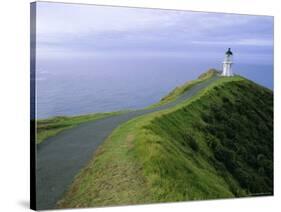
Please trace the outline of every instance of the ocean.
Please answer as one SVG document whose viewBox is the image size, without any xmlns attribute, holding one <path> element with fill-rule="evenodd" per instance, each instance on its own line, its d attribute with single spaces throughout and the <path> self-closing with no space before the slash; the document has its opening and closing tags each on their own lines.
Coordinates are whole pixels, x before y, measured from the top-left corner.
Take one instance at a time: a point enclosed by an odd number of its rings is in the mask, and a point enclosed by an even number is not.
<svg viewBox="0 0 281 212">
<path fill-rule="evenodd" d="M 177 86 L 179 86 L 187 81 L 195 79 L 202 73 L 211 68 L 221 69 L 221 63 L 216 61 L 201 60 L 197 61 L 180 58 L 167 59 L 165 58 L 145 58 L 133 60 L 123 58 L 113 59 L 101 59 L 97 60 L 84 58 L 77 60 L 49 60 L 41 61 L 37 64 L 36 77 L 36 115 L 37 119 L 47 118 L 55 116 L 68 116 L 102 112 L 106 112 L 130 109 L 138 109 L 143 108 L 157 102 L 164 96 Z M 239 74 L 264 86 L 273 90 L 273 65 L 263 64 L 240 64 L 238 63 L 233 66 L 234 73 Z"/>
</svg>

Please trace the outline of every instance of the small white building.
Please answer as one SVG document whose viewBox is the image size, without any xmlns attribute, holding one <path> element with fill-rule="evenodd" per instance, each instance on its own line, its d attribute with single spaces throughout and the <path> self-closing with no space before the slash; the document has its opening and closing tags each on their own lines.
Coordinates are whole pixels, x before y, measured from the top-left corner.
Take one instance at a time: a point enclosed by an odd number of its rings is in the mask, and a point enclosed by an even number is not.
<svg viewBox="0 0 281 212">
<path fill-rule="evenodd" d="M 232 68 L 233 60 L 233 53 L 232 53 L 230 48 L 228 48 L 227 52 L 225 54 L 225 58 L 223 62 L 223 67 L 222 76 L 233 76 Z"/>
</svg>

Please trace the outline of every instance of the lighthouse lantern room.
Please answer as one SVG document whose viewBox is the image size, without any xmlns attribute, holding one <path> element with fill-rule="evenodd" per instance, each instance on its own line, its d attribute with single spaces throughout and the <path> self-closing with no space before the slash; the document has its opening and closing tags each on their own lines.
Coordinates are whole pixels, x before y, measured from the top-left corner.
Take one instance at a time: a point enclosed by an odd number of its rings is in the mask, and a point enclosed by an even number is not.
<svg viewBox="0 0 281 212">
<path fill-rule="evenodd" d="M 232 53 L 230 48 L 228 48 L 227 52 L 225 54 L 225 58 L 223 62 L 223 68 L 222 75 L 225 76 L 233 76 L 232 68 L 233 60 L 233 53 Z"/>
</svg>

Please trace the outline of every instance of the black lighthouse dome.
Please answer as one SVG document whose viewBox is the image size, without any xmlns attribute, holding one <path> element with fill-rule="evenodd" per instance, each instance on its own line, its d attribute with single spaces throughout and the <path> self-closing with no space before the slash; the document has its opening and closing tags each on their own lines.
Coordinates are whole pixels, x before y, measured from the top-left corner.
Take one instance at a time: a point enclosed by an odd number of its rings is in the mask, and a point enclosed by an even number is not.
<svg viewBox="0 0 281 212">
<path fill-rule="evenodd" d="M 228 55 L 233 55 L 232 50 L 231 52 L 231 48 L 228 48 L 227 52 L 225 53 Z"/>
</svg>

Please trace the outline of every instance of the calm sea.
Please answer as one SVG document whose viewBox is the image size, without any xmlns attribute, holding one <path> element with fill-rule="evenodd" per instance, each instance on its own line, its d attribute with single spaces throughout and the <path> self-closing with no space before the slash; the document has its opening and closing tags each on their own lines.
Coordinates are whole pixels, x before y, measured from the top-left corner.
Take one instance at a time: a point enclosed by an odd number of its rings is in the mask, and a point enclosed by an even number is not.
<svg viewBox="0 0 281 212">
<path fill-rule="evenodd" d="M 46 118 L 54 116 L 71 115 L 75 115 L 100 112 L 105 112 L 129 109 L 137 109 L 142 108 L 157 102 L 174 88 L 189 80 L 195 79 L 199 75 L 210 68 L 222 69 L 220 63 L 196 61 L 189 61 L 185 59 L 179 59 L 167 60 L 159 58 L 151 58 L 149 59 L 140 59 L 133 61 L 122 59 L 100 60 L 96 61 L 84 59 L 77 61 L 73 60 L 61 61 L 41 61 L 36 70 L 37 96 L 37 118 Z M 268 88 L 273 89 L 273 65 L 234 64 L 234 72 L 244 76 Z"/>
</svg>

